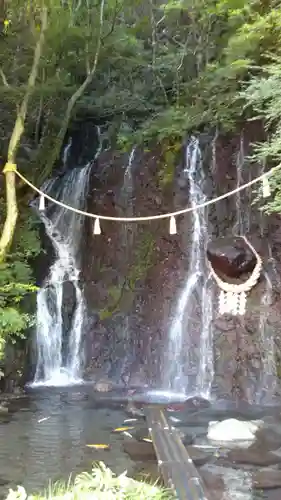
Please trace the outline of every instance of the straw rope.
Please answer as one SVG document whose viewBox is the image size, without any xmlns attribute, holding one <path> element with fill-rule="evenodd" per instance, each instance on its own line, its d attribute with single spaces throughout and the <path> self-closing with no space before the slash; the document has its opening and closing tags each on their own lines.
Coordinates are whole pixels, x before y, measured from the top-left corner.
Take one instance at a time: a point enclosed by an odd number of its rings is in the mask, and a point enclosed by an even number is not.
<svg viewBox="0 0 281 500">
<path fill-rule="evenodd" d="M 4 173 L 11 171 L 15 172 L 16 175 L 32 189 L 39 194 L 39 195 L 63 208 L 70 210 L 80 215 L 96 219 L 120 222 L 142 222 L 162 219 L 171 218 L 197 210 L 199 210 L 216 203 L 233 195 L 261 181 L 265 182 L 276 171 L 281 169 L 281 163 L 277 166 L 246 183 L 241 185 L 230 191 L 213 199 L 205 201 L 205 202 L 192 207 L 187 207 L 183 209 L 168 213 L 148 216 L 130 217 L 118 217 L 92 213 L 78 209 L 55 199 L 38 188 L 17 170 L 16 165 L 11 163 L 6 163 L 4 170 Z"/>
</svg>

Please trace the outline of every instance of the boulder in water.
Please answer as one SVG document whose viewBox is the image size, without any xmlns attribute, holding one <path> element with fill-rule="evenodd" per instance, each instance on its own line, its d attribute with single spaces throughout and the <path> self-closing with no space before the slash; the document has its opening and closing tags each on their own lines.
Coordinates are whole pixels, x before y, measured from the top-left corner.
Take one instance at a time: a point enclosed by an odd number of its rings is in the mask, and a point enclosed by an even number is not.
<svg viewBox="0 0 281 500">
<path fill-rule="evenodd" d="M 195 395 L 193 396 L 188 397 L 185 403 L 185 409 L 192 410 L 199 410 L 209 408 L 211 405 L 211 401 L 201 396 L 197 396 Z"/>
<path fill-rule="evenodd" d="M 226 457 L 226 460 L 232 464 L 247 465 L 251 465 L 257 467 L 263 467 L 274 466 L 281 463 L 281 457 L 278 455 L 271 452 L 266 452 L 263 448 L 251 447 L 247 449 L 235 449 L 230 451 Z"/>
<path fill-rule="evenodd" d="M 270 469 L 266 468 L 266 469 L 255 472 L 252 477 L 252 482 L 254 489 L 277 489 L 281 488 L 281 471 L 279 470 Z"/>
<path fill-rule="evenodd" d="M 261 421 L 242 421 L 234 419 L 228 419 L 220 422 L 218 421 L 213 421 L 209 422 L 208 433 L 207 438 L 213 441 L 225 442 L 242 441 L 254 441 L 256 438 L 255 434 L 261 425 Z"/>
<path fill-rule="evenodd" d="M 243 238 L 239 237 L 223 237 L 209 243 L 207 250 L 207 256 L 215 271 L 216 271 L 232 278 L 239 278 L 243 273 L 252 272 L 256 264 L 256 258 L 255 256 Z"/>
<path fill-rule="evenodd" d="M 99 392 L 108 392 L 112 390 L 113 386 L 113 384 L 110 380 L 106 379 L 101 379 L 95 384 L 94 389 Z"/>
<path fill-rule="evenodd" d="M 5 406 L 0 404 L 0 413 L 8 413 L 8 407 Z"/>
<path fill-rule="evenodd" d="M 267 428 L 269 427 L 264 426 L 263 428 L 258 430 L 256 433 L 256 438 L 257 440 L 254 446 L 256 446 L 265 450 L 266 451 L 273 451 L 278 449 L 281 448 L 281 434 L 273 429 Z"/>
</svg>

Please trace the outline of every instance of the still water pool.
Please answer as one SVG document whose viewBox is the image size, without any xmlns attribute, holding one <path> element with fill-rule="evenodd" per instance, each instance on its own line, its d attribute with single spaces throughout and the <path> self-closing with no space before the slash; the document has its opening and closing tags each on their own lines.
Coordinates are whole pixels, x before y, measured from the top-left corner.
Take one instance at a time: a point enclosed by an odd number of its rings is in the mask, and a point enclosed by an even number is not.
<svg viewBox="0 0 281 500">
<path fill-rule="evenodd" d="M 132 464 L 128 456 L 122 451 L 122 436 L 111 432 L 114 428 L 122 425 L 124 421 L 128 417 L 120 404 L 103 403 L 95 398 L 91 391 L 77 387 L 72 389 L 46 389 L 31 391 L 24 397 L 11 401 L 8 414 L 0 414 L 0 498 L 4 498 L 9 487 L 14 487 L 18 484 L 24 485 L 28 492 L 42 489 L 47 485 L 49 480 L 68 479 L 70 474 L 83 471 L 90 470 L 92 462 L 99 460 L 104 461 L 114 472 L 119 473 L 131 468 Z M 111 451 L 89 449 L 86 444 L 111 444 Z"/>
<path fill-rule="evenodd" d="M 93 462 L 102 461 L 118 474 L 127 470 L 129 475 L 136 471 L 137 464 L 124 452 L 123 446 L 125 441 L 131 439 L 121 434 L 112 433 L 113 429 L 124 425 L 124 421 L 129 418 L 126 409 L 126 399 L 120 395 L 98 394 L 86 386 L 78 386 L 71 388 L 43 388 L 29 391 L 23 396 L 9 402 L 9 413 L 0 413 L 0 500 L 5 499 L 9 488 L 23 485 L 29 493 L 39 491 L 48 485 L 49 480 L 55 481 L 69 478 L 70 474 L 90 470 Z M 274 480 L 269 490 L 252 491 L 253 479 L 257 473 L 275 474 L 279 469 L 281 479 L 281 407 L 264 408 L 219 401 L 214 401 L 208 408 L 204 407 L 193 411 L 187 408 L 176 412 L 167 412 L 167 417 L 184 437 L 192 437 L 192 448 L 205 454 L 200 473 L 211 480 L 209 484 L 210 500 L 254 500 L 262 498 L 268 500 L 281 500 L 281 488 L 274 486 Z M 208 424 L 212 420 L 223 420 L 233 418 L 247 421 L 260 418 L 266 425 L 265 430 L 260 442 L 252 455 L 242 449 L 234 451 L 215 447 L 210 451 L 210 444 L 207 439 Z M 110 451 L 89 449 L 88 444 L 110 444 Z M 146 432 L 144 419 L 140 419 L 136 422 L 125 424 L 135 426 L 135 431 L 140 428 Z M 214 492 L 219 477 L 221 478 L 218 491 Z M 236 464 L 231 460 L 231 456 L 236 456 Z M 275 457 L 272 462 L 272 451 Z M 144 463 L 145 469 L 148 464 Z"/>
</svg>

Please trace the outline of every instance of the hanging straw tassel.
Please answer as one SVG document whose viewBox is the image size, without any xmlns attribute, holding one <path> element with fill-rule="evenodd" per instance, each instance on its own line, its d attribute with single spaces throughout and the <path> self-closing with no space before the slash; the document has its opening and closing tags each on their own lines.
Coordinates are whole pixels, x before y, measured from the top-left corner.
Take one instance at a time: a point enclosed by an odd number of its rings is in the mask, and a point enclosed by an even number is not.
<svg viewBox="0 0 281 500">
<path fill-rule="evenodd" d="M 171 235 L 176 234 L 177 234 L 176 220 L 174 216 L 173 215 L 170 219 L 170 223 L 169 232 Z"/>
<path fill-rule="evenodd" d="M 101 230 L 99 218 L 96 218 L 94 224 L 94 229 L 93 234 L 95 235 L 99 235 L 101 234 Z"/>
<path fill-rule="evenodd" d="M 40 195 L 39 206 L 39 211 L 44 211 L 45 209 L 45 199 L 44 195 Z"/>
<path fill-rule="evenodd" d="M 269 197 L 271 195 L 270 184 L 267 176 L 262 178 L 262 193 L 264 198 Z"/>
</svg>

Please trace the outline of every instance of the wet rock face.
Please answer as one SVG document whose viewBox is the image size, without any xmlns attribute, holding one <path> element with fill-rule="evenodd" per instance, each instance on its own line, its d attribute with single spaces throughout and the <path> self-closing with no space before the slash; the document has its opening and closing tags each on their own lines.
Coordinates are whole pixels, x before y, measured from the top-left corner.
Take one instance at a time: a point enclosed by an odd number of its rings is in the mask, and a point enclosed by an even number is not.
<svg viewBox="0 0 281 500">
<path fill-rule="evenodd" d="M 115 383 L 127 386 L 158 388 L 162 386 L 167 366 L 168 336 L 179 298 L 186 283 L 191 253 L 192 217 L 188 214 L 177 218 L 177 235 L 169 235 L 169 220 L 160 220 L 137 224 L 115 223 L 101 220 L 102 235 L 93 236 L 93 221 L 89 217 L 85 222 L 85 236 L 81 253 L 81 275 L 87 308 L 84 336 L 85 342 L 85 370 L 87 378 L 96 382 L 105 376 Z M 276 351 L 281 352 L 280 322 L 281 318 L 280 283 L 281 269 L 281 221 L 276 217 L 264 218 L 261 232 L 261 213 L 251 206 L 251 190 L 241 192 L 240 209 L 235 195 L 209 207 L 207 216 L 210 242 L 207 255 L 215 270 L 231 279 L 246 279 L 240 275 L 251 271 L 256 263 L 255 257 L 242 238 L 228 236 L 232 230 L 249 234 L 249 239 L 263 259 L 265 272 L 254 289 L 248 294 L 246 313 L 243 317 L 221 316 L 218 310 L 218 286 L 210 279 L 210 289 L 213 293 L 213 311 L 212 322 L 215 374 L 213 386 L 217 396 L 246 400 L 263 400 L 262 389 L 266 393 L 274 387 L 269 378 L 260 376 L 262 369 L 267 369 L 263 359 L 264 341 L 272 335 L 277 346 Z M 136 150 L 131 176 L 125 175 L 130 155 L 107 150 L 103 152 L 93 165 L 88 198 L 87 211 L 111 216 L 152 215 L 169 212 L 189 205 L 189 184 L 183 175 L 185 151 L 180 148 L 177 155 L 172 156 L 172 168 L 161 144 L 147 151 Z M 237 168 L 236 161 L 240 146 L 240 133 L 218 139 L 214 167 L 210 150 L 202 155 L 206 180 L 206 197 L 210 199 L 235 188 L 237 184 Z M 184 349 L 191 349 L 193 358 L 200 357 L 201 305 L 195 290 L 192 299 L 192 318 L 189 318 L 188 342 L 183 338 Z M 245 157 L 249 152 L 249 144 L 259 137 L 254 129 L 252 136 L 244 137 Z M 272 301 L 268 309 L 263 300 L 268 294 L 268 277 L 273 284 Z M 238 207 L 242 218 L 241 226 L 237 227 Z M 243 182 L 247 182 L 248 168 L 243 169 Z M 188 376 L 196 377 L 197 373 L 191 372 Z M 132 185 L 126 184 L 131 177 Z"/>
<path fill-rule="evenodd" d="M 63 285 L 63 302 L 64 306 L 63 311 L 63 323 L 65 332 L 69 331 L 71 327 L 72 319 L 76 306 L 76 295 L 74 287 L 72 282 L 70 281 L 66 281 Z"/>
<path fill-rule="evenodd" d="M 215 240 L 209 243 L 207 250 L 207 256 L 216 272 L 217 271 L 231 278 L 239 278 L 244 273 L 250 272 L 254 269 L 256 262 L 256 258 L 243 238 L 237 237 L 223 237 Z"/>
<path fill-rule="evenodd" d="M 160 377 L 162 349 L 166 342 L 167 329 L 166 324 L 175 291 L 184 278 L 184 273 L 181 273 L 183 252 L 179 245 L 180 239 L 177 235 L 170 237 L 168 221 L 163 220 L 142 224 L 121 224 L 101 221 L 102 232 L 101 236 L 93 236 L 92 220 L 88 219 L 85 224 L 86 228 L 82 258 L 82 274 L 89 318 L 85 335 L 85 345 L 87 377 L 96 379 L 97 375 L 107 375 L 119 384 L 131 386 L 158 385 Z M 132 171 L 132 185 L 126 185 L 130 176 L 125 176 L 129 156 L 107 151 L 100 156 L 94 169 L 95 175 L 91 180 L 89 194 L 88 211 L 112 216 L 129 215 L 128 209 L 135 215 L 154 215 L 171 211 L 174 205 L 173 180 L 164 187 L 160 184 L 165 173 L 160 151 L 157 149 L 149 152 L 137 151 Z M 92 314 L 98 314 L 97 320 L 92 321 Z M 96 177 L 103 181 L 98 185 Z"/>
</svg>

